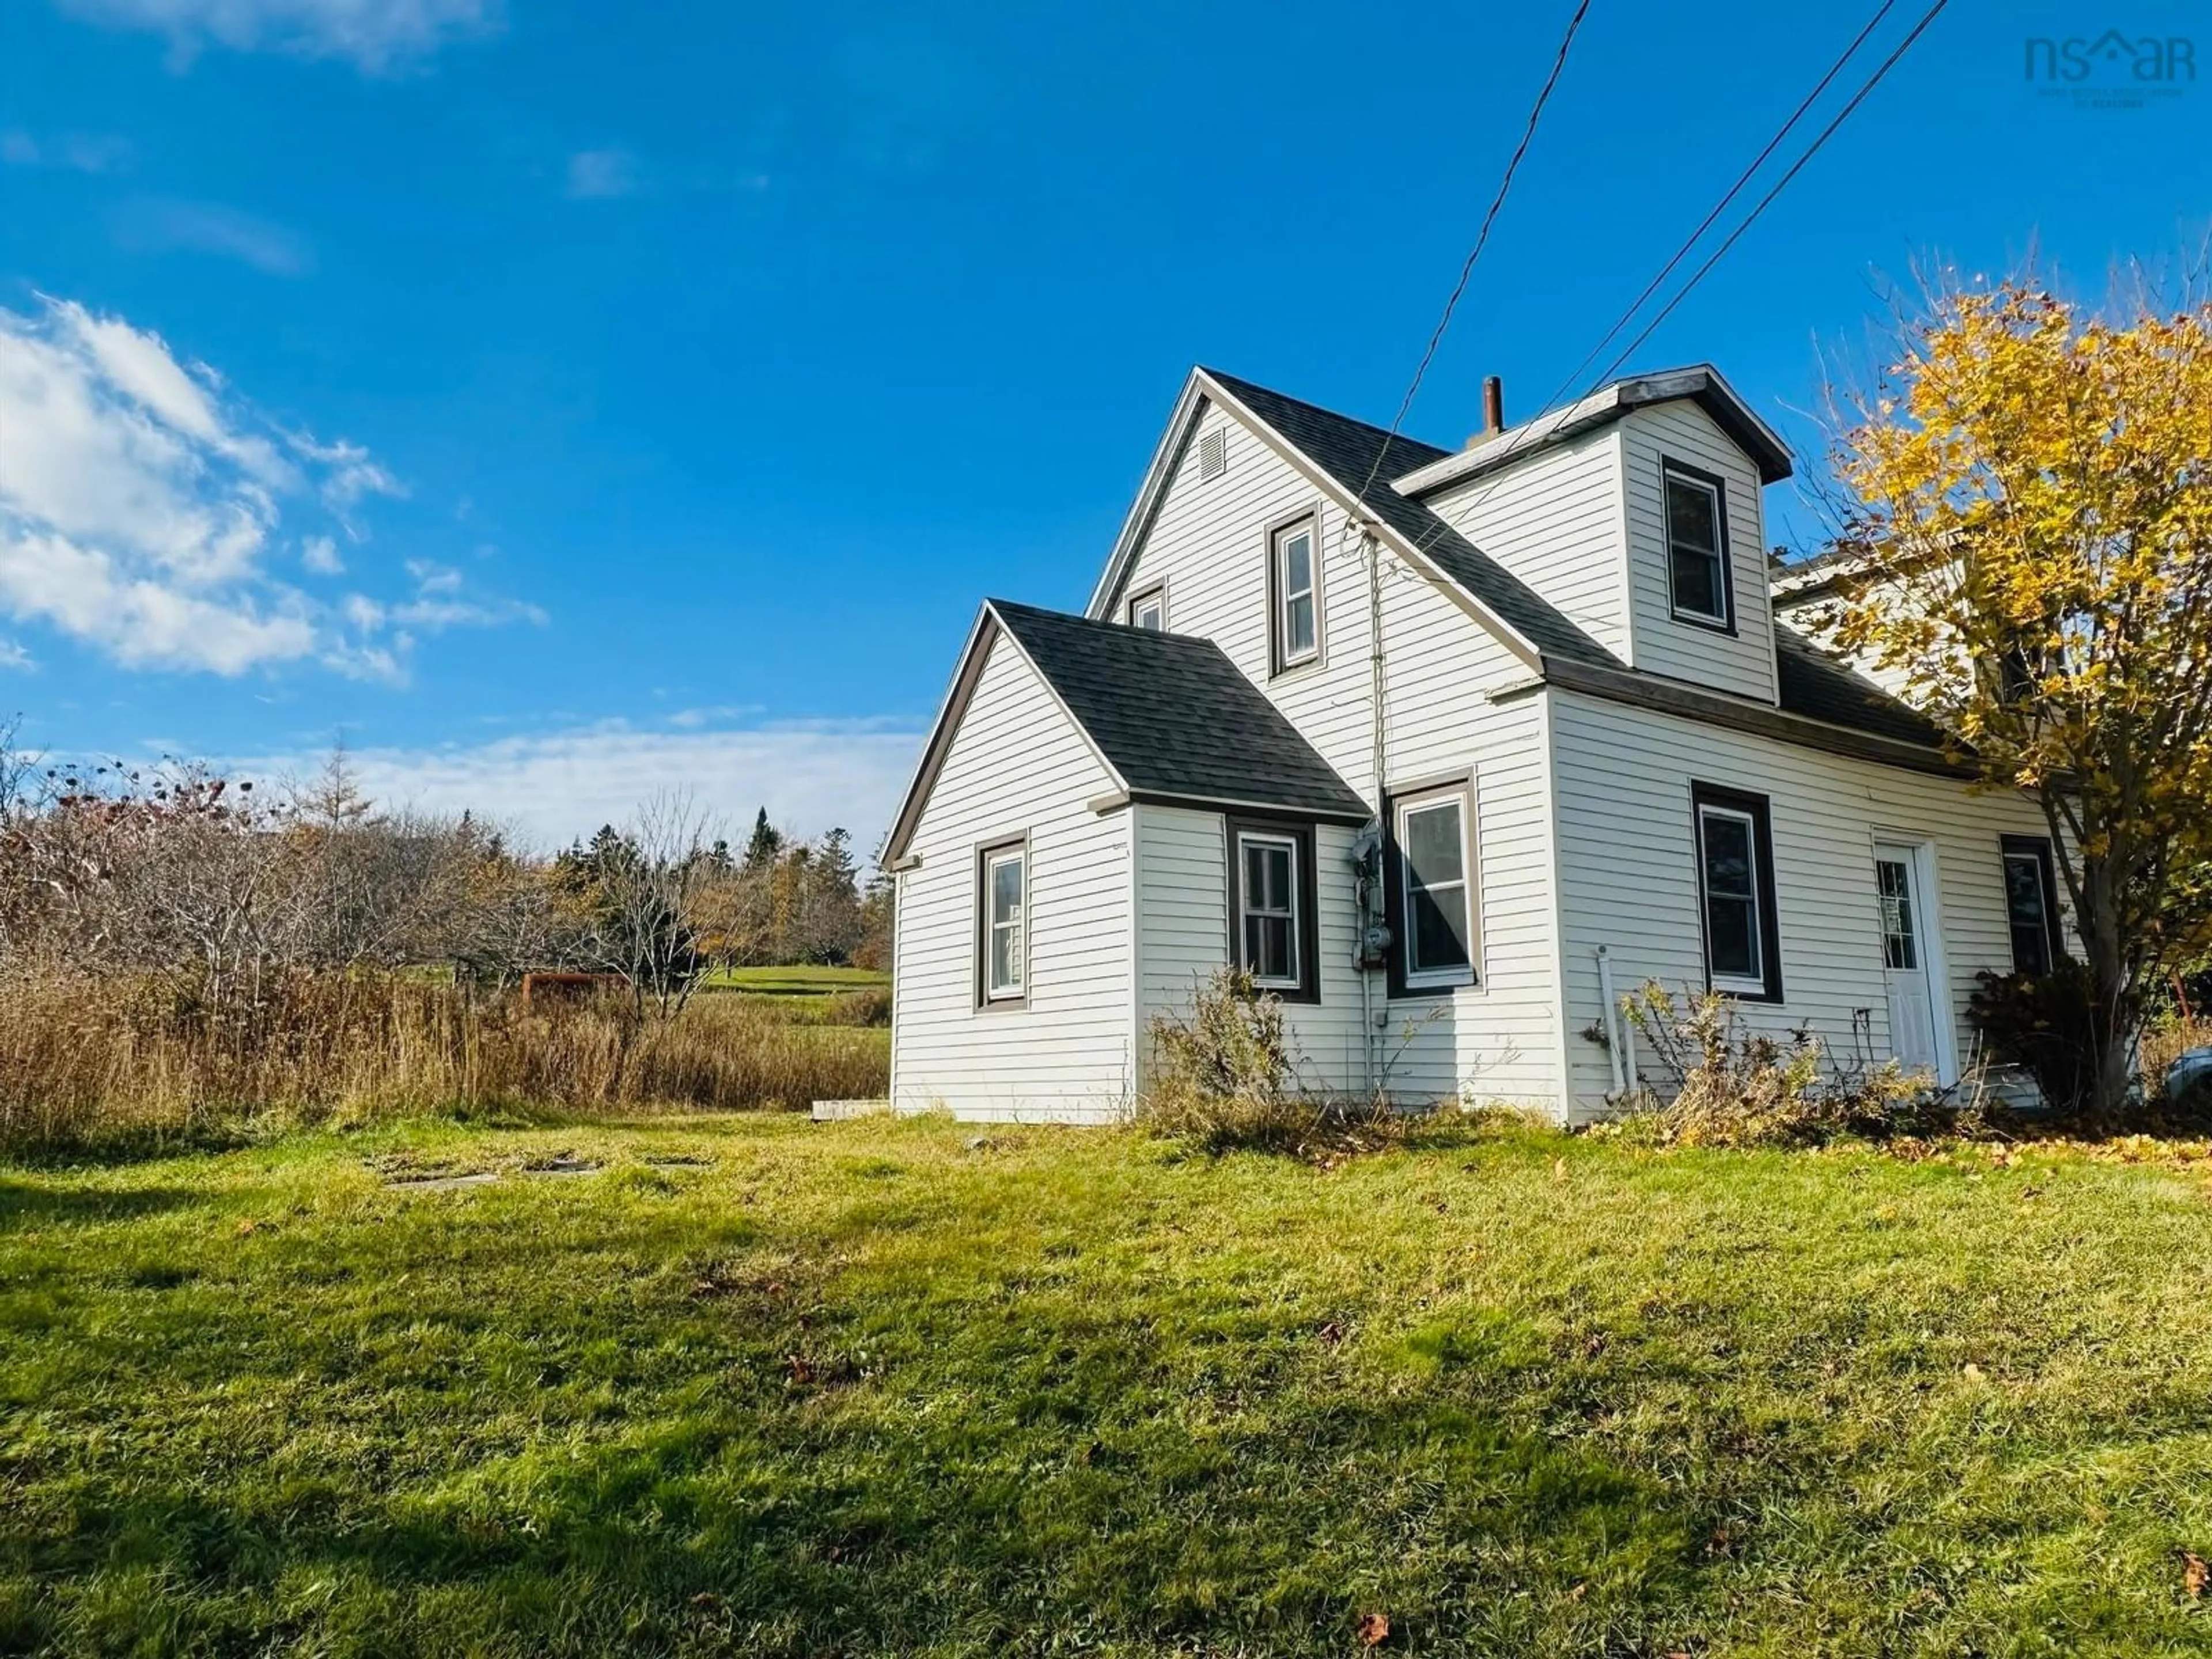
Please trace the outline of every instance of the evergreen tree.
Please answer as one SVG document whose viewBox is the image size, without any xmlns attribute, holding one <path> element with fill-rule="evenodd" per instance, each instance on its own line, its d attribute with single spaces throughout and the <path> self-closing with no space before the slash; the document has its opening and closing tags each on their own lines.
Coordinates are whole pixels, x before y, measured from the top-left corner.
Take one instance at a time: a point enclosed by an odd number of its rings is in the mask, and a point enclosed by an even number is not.
<svg viewBox="0 0 2212 1659">
<path fill-rule="evenodd" d="M 773 866 L 783 849 L 784 837 L 770 823 L 764 805 L 758 810 L 744 855 L 746 868 L 757 872 L 766 871 Z"/>
</svg>

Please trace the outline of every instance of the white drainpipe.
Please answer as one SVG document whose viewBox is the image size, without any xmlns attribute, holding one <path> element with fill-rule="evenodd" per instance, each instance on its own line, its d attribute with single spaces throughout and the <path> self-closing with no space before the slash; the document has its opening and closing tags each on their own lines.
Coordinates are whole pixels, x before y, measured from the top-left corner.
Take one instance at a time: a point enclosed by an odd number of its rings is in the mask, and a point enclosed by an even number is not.
<svg viewBox="0 0 2212 1659">
<path fill-rule="evenodd" d="M 1609 946 L 1600 945 L 1596 952 L 1604 1010 L 1603 1030 L 1606 1036 L 1614 1094 L 1618 1097 L 1626 1094 L 1634 1076 L 1632 1050 L 1629 1047 L 1631 1022 L 1620 1013 L 1616 996 Z"/>
</svg>

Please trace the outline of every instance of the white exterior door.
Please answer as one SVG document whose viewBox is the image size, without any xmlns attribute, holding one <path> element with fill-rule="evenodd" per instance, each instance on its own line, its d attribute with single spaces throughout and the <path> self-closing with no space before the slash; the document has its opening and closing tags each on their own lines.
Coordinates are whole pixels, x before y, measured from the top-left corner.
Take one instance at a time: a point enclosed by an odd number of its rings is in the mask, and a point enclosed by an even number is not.
<svg viewBox="0 0 2212 1659">
<path fill-rule="evenodd" d="M 1907 1070 L 1936 1072 L 1939 1063 L 1924 908 L 1918 887 L 1922 860 L 1914 847 L 1882 843 L 1874 849 L 1892 1054 Z"/>
</svg>

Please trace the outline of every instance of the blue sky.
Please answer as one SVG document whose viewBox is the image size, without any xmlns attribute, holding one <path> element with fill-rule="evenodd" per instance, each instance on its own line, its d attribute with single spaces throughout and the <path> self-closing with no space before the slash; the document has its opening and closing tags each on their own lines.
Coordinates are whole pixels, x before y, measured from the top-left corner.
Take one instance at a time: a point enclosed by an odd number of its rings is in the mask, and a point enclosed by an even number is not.
<svg viewBox="0 0 2212 1659">
<path fill-rule="evenodd" d="M 1081 605 L 1189 363 L 1201 361 L 1381 422 L 1396 408 L 1570 8 L 1170 4 L 629 7 L 496 0 L 11 0 L 0 12 L 0 702 L 40 745 L 218 756 L 263 772 L 303 767 L 341 736 L 386 799 L 489 807 L 548 841 L 588 830 L 662 784 L 690 786 L 728 815 L 878 833 L 981 595 Z M 2212 83 L 2124 110 L 2043 94 L 2023 76 L 2029 36 L 2189 35 L 2193 7 L 1958 1 L 1631 365 L 1711 360 L 1816 463 L 1817 346 L 1854 348 L 1916 257 L 2002 271 L 2031 248 L 2093 288 L 2114 258 L 2172 256 L 2212 220 Z M 1407 429 L 1449 444 L 1477 426 L 1480 376 L 1504 375 L 1510 416 L 1527 414 L 1584 354 L 1873 9 L 1598 0 Z M 1804 520 L 1786 484 L 1768 502 L 1778 534 Z M 1886 51 L 1923 8 L 1906 0 L 1876 36 Z"/>
</svg>

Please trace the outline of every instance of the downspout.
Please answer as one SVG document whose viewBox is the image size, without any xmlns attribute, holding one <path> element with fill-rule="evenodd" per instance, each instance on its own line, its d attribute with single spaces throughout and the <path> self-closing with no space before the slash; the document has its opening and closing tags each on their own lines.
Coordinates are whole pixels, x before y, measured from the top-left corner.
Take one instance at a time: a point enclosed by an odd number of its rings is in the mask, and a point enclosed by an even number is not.
<svg viewBox="0 0 2212 1659">
<path fill-rule="evenodd" d="M 1609 946 L 1601 944 L 1595 948 L 1604 1014 L 1602 1029 L 1606 1036 L 1614 1097 L 1625 1096 L 1632 1071 L 1632 1062 L 1624 1051 L 1626 1021 L 1620 1014 L 1616 995 Z"/>
<path fill-rule="evenodd" d="M 1373 1000 L 1376 968 L 1387 960 L 1388 940 L 1383 933 L 1384 899 L 1381 883 L 1386 863 L 1382 854 L 1386 738 L 1385 719 L 1385 654 L 1382 623 L 1381 545 L 1370 523 L 1360 526 L 1366 568 L 1369 603 L 1371 728 L 1370 769 L 1376 811 L 1370 877 L 1361 883 L 1364 896 L 1358 949 L 1362 991 L 1366 1096 L 1371 1102 L 1380 1091 L 1383 1072 L 1381 1049 L 1388 1006 L 1378 1011 Z"/>
</svg>

